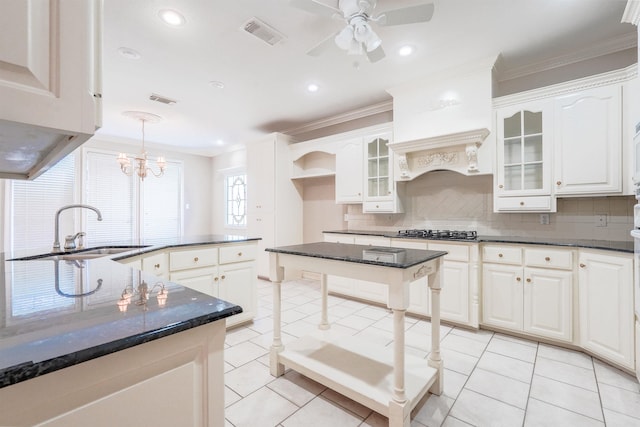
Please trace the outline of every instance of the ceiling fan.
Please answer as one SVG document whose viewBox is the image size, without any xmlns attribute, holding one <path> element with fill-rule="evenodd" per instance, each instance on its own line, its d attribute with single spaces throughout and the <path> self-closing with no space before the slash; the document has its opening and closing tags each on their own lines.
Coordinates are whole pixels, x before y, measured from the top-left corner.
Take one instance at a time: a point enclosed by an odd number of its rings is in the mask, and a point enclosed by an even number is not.
<svg viewBox="0 0 640 427">
<path fill-rule="evenodd" d="M 349 54 L 366 54 L 370 62 L 376 62 L 384 58 L 385 54 L 382 45 L 382 41 L 373 29 L 371 23 L 381 26 L 391 26 L 430 21 L 434 11 L 434 5 L 430 3 L 405 7 L 386 11 L 376 16 L 372 16 L 378 0 L 337 0 L 337 8 L 317 0 L 289 0 L 290 5 L 321 16 L 338 17 L 346 22 L 346 26 L 340 31 L 333 34 L 306 53 L 312 56 L 318 56 L 335 43 L 339 47 Z"/>
</svg>

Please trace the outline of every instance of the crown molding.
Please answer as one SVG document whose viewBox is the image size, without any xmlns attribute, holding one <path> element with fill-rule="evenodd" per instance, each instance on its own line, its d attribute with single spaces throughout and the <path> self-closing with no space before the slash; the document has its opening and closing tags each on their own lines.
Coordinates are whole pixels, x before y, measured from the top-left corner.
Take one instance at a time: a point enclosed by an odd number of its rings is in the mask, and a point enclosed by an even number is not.
<svg viewBox="0 0 640 427">
<path fill-rule="evenodd" d="M 628 0 L 621 22 L 625 22 L 635 24 L 633 25 L 640 26 L 640 0 Z"/>
<path fill-rule="evenodd" d="M 537 89 L 522 92 L 493 99 L 493 107 L 498 108 L 530 101 L 545 99 L 577 92 L 583 90 L 604 86 L 624 83 L 638 76 L 638 66 L 635 64 L 625 68 L 596 75 L 557 84 Z"/>
<path fill-rule="evenodd" d="M 282 133 L 295 136 L 296 135 L 305 133 L 359 119 L 371 116 L 376 114 L 388 112 L 393 110 L 393 99 L 382 102 L 365 107 L 318 120 L 310 122 L 300 126 L 280 131 Z"/>
<path fill-rule="evenodd" d="M 503 63 L 500 64 L 500 72 L 497 76 L 497 80 L 501 82 L 518 78 L 564 66 L 595 58 L 601 56 L 637 47 L 638 43 L 638 35 L 634 32 L 630 32 L 619 37 L 607 40 L 600 43 L 594 44 L 587 48 L 576 51 L 569 54 L 557 56 L 546 60 L 506 70 Z"/>
</svg>

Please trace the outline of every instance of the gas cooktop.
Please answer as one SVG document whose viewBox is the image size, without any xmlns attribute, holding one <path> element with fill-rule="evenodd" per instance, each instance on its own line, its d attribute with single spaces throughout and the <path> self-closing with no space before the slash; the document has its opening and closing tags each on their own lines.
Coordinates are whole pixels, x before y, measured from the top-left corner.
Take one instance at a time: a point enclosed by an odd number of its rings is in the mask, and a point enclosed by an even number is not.
<svg viewBox="0 0 640 427">
<path fill-rule="evenodd" d="M 398 231 L 398 236 L 430 239 L 451 240 L 477 240 L 477 231 L 442 230 L 418 229 L 410 229 L 408 230 L 402 230 Z"/>
</svg>

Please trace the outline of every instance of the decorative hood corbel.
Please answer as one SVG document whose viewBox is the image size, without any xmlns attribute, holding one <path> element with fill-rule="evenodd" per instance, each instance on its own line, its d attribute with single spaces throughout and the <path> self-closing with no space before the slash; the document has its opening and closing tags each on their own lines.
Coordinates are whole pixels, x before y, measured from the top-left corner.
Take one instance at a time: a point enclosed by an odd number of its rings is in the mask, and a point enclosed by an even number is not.
<svg viewBox="0 0 640 427">
<path fill-rule="evenodd" d="M 393 150 L 396 161 L 395 176 L 396 181 L 406 181 L 411 180 L 427 172 L 435 170 L 451 170 L 466 175 L 480 174 L 481 170 L 478 166 L 478 149 L 490 133 L 486 127 L 472 130 L 410 141 L 388 143 L 389 148 Z"/>
</svg>

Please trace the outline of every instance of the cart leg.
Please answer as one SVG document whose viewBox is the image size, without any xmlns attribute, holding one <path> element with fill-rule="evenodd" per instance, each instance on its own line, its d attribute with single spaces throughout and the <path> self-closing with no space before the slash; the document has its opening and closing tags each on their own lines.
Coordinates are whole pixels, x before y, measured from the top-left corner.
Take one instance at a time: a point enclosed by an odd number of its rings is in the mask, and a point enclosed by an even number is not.
<svg viewBox="0 0 640 427">
<path fill-rule="evenodd" d="M 431 293 L 431 310 L 432 346 L 428 359 L 429 366 L 436 368 L 438 372 L 436 380 L 429 391 L 433 394 L 437 395 L 441 395 L 443 391 L 443 364 L 440 351 L 440 298 L 442 271 L 442 258 L 440 258 L 435 271 L 429 278 L 428 282 Z"/>
<path fill-rule="evenodd" d="M 279 363 L 278 358 L 278 353 L 285 349 L 281 337 L 281 285 L 284 275 L 284 269 L 278 265 L 277 253 L 270 253 L 270 278 L 272 282 L 273 290 L 273 342 L 270 351 L 270 374 L 277 377 L 283 375 L 285 368 L 283 364 Z"/>
<path fill-rule="evenodd" d="M 321 317 L 321 321 L 318 327 L 322 330 L 326 330 L 330 329 L 330 325 L 328 321 L 328 297 L 327 278 L 326 274 L 322 273 L 320 278 L 321 288 L 321 302 L 322 308 Z"/>
</svg>

